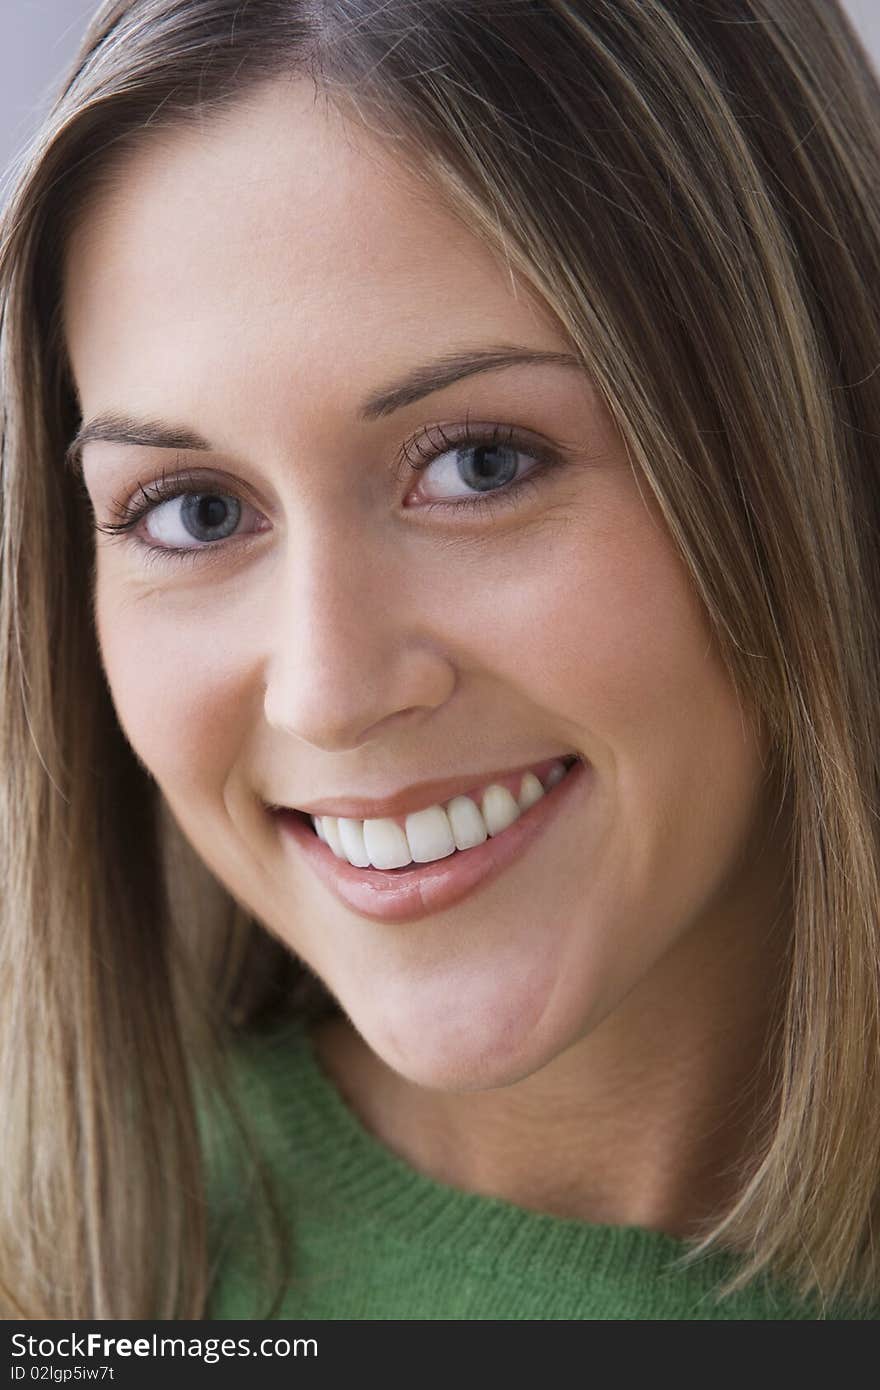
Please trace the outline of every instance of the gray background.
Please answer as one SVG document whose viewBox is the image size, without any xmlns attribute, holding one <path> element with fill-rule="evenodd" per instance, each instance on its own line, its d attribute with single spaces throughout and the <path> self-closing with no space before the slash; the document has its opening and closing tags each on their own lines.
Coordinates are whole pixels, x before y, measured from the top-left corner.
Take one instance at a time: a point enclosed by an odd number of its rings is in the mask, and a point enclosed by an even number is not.
<svg viewBox="0 0 880 1390">
<path fill-rule="evenodd" d="M 97 0 L 0 0 L 0 203 L 4 199 L 18 158 L 48 105 L 55 84 L 73 56 L 88 18 L 97 8 Z M 876 65 L 880 70 L 880 0 L 844 0 L 845 7 L 861 32 Z"/>
</svg>

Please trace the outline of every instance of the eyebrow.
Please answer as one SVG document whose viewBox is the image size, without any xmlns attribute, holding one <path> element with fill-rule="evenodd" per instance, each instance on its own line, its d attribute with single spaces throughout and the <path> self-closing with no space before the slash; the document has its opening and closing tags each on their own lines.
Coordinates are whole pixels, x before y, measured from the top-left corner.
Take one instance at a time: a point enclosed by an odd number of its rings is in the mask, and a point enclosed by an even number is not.
<svg viewBox="0 0 880 1390">
<path fill-rule="evenodd" d="M 585 366 L 578 357 L 570 353 L 502 345 L 448 353 L 411 371 L 404 377 L 380 388 L 365 399 L 360 408 L 360 418 L 369 422 L 387 416 L 471 375 L 518 365 L 553 365 L 573 367 L 583 371 Z M 149 420 L 141 420 L 116 412 L 104 412 L 80 427 L 65 453 L 65 467 L 79 474 L 82 468 L 81 453 L 85 443 L 93 440 L 176 450 L 215 451 L 213 445 L 201 435 L 187 428 Z"/>
</svg>

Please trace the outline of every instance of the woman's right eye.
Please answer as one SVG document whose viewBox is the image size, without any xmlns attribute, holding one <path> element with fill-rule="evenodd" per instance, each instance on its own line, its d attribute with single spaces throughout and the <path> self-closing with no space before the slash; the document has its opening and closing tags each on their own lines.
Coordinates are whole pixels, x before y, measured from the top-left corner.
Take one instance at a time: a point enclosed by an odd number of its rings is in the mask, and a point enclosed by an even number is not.
<svg viewBox="0 0 880 1390">
<path fill-rule="evenodd" d="M 231 494 L 181 492 L 151 509 L 146 519 L 146 530 L 151 539 L 172 550 L 178 550 L 229 539 L 234 533 L 241 520 L 244 504 Z"/>
<path fill-rule="evenodd" d="M 245 512 L 252 513 L 258 523 L 251 526 L 250 535 L 263 530 L 258 512 L 234 494 L 218 489 L 210 491 L 210 484 L 198 479 L 187 483 L 181 478 L 170 479 L 164 476 L 148 486 L 139 485 L 139 496 L 112 504 L 111 511 L 116 520 L 108 523 L 96 523 L 96 530 L 134 543 L 152 559 L 172 559 L 183 555 L 195 559 L 200 553 L 216 547 L 234 536 Z M 141 522 L 146 540 L 135 533 Z"/>
</svg>

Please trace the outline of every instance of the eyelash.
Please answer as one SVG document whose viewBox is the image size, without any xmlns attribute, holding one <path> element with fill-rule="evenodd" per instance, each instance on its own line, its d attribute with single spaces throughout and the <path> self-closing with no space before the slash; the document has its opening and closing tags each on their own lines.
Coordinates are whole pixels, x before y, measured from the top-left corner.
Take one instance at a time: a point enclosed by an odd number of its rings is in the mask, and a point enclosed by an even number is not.
<svg viewBox="0 0 880 1390">
<path fill-rule="evenodd" d="M 495 426 L 490 430 L 473 427 L 468 423 L 456 434 L 448 435 L 442 426 L 433 426 L 415 442 L 418 461 L 404 447 L 398 459 L 416 473 L 424 471 L 449 449 L 504 446 L 512 447 L 537 461 L 539 466 L 524 477 L 493 492 L 473 497 L 424 503 L 419 510 L 457 510 L 463 507 L 491 517 L 496 506 L 518 505 L 530 488 L 538 487 L 540 478 L 562 461 L 558 453 L 512 426 Z M 113 501 L 109 510 L 116 519 L 113 523 L 96 523 L 97 530 L 138 546 L 146 563 L 196 563 L 209 552 L 223 551 L 226 542 L 208 542 L 176 549 L 143 541 L 132 534 L 139 521 L 163 503 L 186 495 L 231 496 L 236 494 L 211 488 L 211 481 L 186 472 L 169 479 L 164 469 L 156 481 L 146 486 L 137 483 L 142 500 Z M 431 452 L 422 454 L 422 441 L 430 438 Z"/>
</svg>

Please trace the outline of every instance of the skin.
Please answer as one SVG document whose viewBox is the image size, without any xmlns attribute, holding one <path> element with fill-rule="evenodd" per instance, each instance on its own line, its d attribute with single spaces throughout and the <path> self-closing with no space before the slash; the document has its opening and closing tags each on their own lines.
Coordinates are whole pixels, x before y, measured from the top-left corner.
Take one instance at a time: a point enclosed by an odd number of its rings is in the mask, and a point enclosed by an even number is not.
<svg viewBox="0 0 880 1390">
<path fill-rule="evenodd" d="M 64 292 L 67 340 L 85 421 L 107 410 L 188 426 L 213 443 L 208 454 L 94 440 L 83 447 L 84 478 L 97 523 L 165 470 L 223 470 L 204 489 L 243 500 L 239 529 L 194 560 L 151 565 L 136 540 L 97 534 L 95 612 L 101 657 L 122 727 L 192 845 L 226 888 L 323 978 L 345 1011 L 314 1035 L 321 1061 L 365 1126 L 416 1167 L 447 1182 L 557 1214 L 685 1232 L 730 1193 L 722 1168 L 748 1162 L 747 1121 L 765 1093 L 760 1061 L 785 934 L 772 931 L 785 857 L 762 786 L 765 757 L 726 677 L 684 567 L 600 397 L 582 371 L 541 364 L 480 373 L 372 422 L 357 417 L 362 397 L 417 365 L 456 349 L 501 343 L 569 351 L 555 319 L 497 257 L 400 166 L 381 143 L 298 81 L 258 91 L 219 124 L 161 134 L 129 157 L 114 188 L 86 211 L 67 247 Z M 589 792 L 499 879 L 451 908 L 410 924 L 377 924 L 346 909 L 279 838 L 262 802 L 298 805 L 336 795 L 380 796 L 428 779 L 516 766 L 573 750 L 591 763 Z M 427 472 L 394 474 L 393 458 L 432 425 L 457 426 L 466 420 L 526 428 L 563 453 L 563 461 L 493 514 L 426 504 L 475 497 L 446 449 Z M 196 546 L 177 498 L 139 525 L 143 543 Z"/>
</svg>

